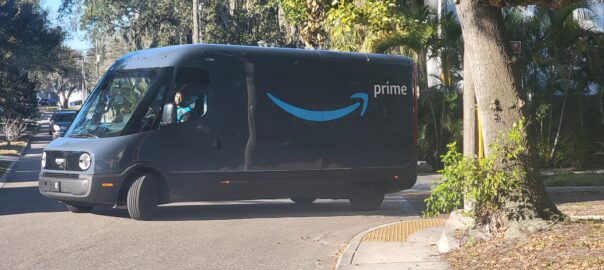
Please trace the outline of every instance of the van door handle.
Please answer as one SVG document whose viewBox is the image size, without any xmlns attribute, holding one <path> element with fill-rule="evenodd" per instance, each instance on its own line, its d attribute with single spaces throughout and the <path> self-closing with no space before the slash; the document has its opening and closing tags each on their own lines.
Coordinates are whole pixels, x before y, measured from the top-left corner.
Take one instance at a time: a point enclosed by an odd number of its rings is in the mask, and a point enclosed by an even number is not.
<svg viewBox="0 0 604 270">
<path fill-rule="evenodd" d="M 218 139 L 214 139 L 216 140 L 213 140 L 211 144 L 213 149 L 216 150 L 220 150 L 221 146 L 221 141 Z"/>
</svg>

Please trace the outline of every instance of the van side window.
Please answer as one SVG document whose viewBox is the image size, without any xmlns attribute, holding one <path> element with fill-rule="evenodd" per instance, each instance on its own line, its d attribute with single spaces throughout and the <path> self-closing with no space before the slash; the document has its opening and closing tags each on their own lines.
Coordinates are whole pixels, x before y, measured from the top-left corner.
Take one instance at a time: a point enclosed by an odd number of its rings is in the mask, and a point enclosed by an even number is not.
<svg viewBox="0 0 604 270">
<path fill-rule="evenodd" d="M 207 114 L 208 108 L 208 94 L 209 76 L 208 72 L 202 69 L 196 68 L 181 67 L 177 69 L 177 72 L 174 83 L 173 88 L 169 97 L 171 102 L 175 105 L 175 117 L 177 123 L 182 123 L 197 118 L 202 117 Z"/>
</svg>

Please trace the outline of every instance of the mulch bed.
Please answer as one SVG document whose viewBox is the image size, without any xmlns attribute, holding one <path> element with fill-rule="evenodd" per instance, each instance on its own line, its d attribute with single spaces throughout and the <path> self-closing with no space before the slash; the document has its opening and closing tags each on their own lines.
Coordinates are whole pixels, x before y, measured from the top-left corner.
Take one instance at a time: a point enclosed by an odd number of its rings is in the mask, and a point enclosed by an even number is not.
<svg viewBox="0 0 604 270">
<path fill-rule="evenodd" d="M 528 239 L 509 241 L 499 238 L 476 244 L 472 246 L 458 249 L 448 253 L 446 257 L 453 269 L 582 269 L 604 269 L 604 222 L 583 221 L 567 224 L 558 224 L 546 230 L 532 234 Z"/>
<path fill-rule="evenodd" d="M 579 269 L 583 270 L 600 269 L 604 270 L 604 221 L 579 221 L 557 224 L 545 230 L 532 234 L 526 239 L 505 240 L 500 237 L 449 252 L 446 257 L 453 269 Z M 570 193 L 562 193 L 550 194 L 552 199 L 563 213 L 570 216 L 604 216 L 604 192 L 574 192 Z"/>
</svg>

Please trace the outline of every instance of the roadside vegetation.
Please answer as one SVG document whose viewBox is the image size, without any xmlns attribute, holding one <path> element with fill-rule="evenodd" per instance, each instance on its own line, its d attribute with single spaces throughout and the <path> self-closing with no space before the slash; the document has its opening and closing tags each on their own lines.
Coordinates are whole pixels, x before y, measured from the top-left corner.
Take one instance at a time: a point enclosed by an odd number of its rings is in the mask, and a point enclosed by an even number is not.
<svg viewBox="0 0 604 270">
<path fill-rule="evenodd" d="M 21 150 L 27 145 L 29 138 L 29 136 L 24 136 L 19 139 L 14 141 L 9 145 L 7 141 L 0 141 L 0 156 L 20 156 L 21 154 Z"/>
</svg>

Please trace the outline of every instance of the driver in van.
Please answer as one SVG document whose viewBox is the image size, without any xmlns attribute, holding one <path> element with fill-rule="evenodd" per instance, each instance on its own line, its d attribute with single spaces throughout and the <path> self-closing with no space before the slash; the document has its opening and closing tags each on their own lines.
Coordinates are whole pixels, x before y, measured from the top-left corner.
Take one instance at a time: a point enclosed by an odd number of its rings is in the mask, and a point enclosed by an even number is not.
<svg viewBox="0 0 604 270">
<path fill-rule="evenodd" d="M 194 102 L 189 105 L 185 104 L 183 101 L 183 97 L 182 92 L 179 90 L 175 92 L 174 99 L 174 103 L 176 107 L 176 123 L 182 123 L 188 121 L 191 115 L 191 111 L 195 108 Z"/>
</svg>

